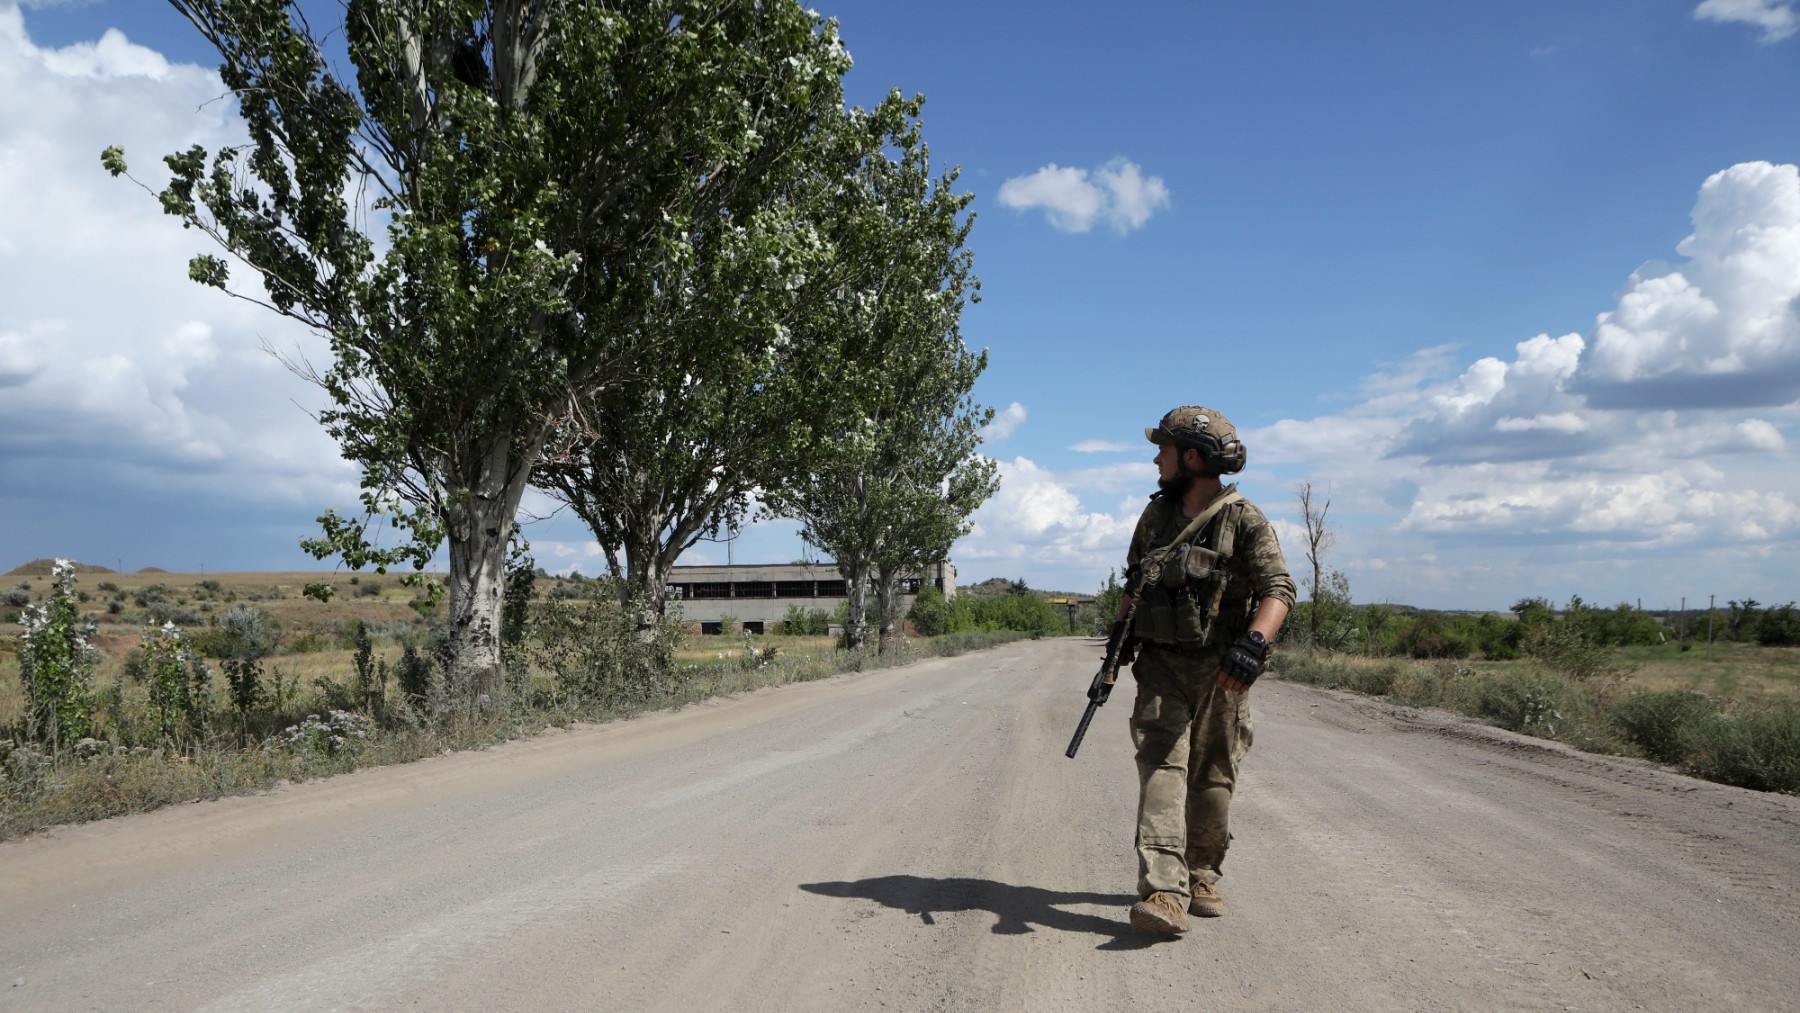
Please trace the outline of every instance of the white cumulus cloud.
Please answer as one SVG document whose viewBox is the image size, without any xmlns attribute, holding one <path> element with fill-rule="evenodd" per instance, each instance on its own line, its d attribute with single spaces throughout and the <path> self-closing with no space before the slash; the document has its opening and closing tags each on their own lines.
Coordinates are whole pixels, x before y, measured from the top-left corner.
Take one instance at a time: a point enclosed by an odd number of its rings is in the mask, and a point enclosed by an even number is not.
<svg viewBox="0 0 1800 1013">
<path fill-rule="evenodd" d="M 154 195 L 103 171 L 101 149 L 122 144 L 136 173 L 154 190 L 167 178 L 159 156 L 197 144 L 211 150 L 243 140 L 243 129 L 215 71 L 173 62 L 111 30 L 97 42 L 45 48 L 31 40 L 20 6 L 0 0 L 0 193 L 14 196 L 0 220 L 0 273 L 7 291 L 0 308 L 0 457 L 14 489 L 45 488 L 62 471 L 77 471 L 94 502 L 133 503 L 155 490 L 205 494 L 213 504 L 282 503 L 308 517 L 333 504 L 354 505 L 355 477 L 331 441 L 295 402 L 317 407 L 324 397 L 264 351 L 264 342 L 325 361 L 324 342 L 287 320 L 189 281 L 185 262 L 197 252 L 213 252 L 204 238 L 163 213 Z M 29 536 L 43 529 L 44 505 L 22 496 L 11 501 Z M 283 531 L 284 549 L 306 529 Z M 154 540 L 150 534 L 122 533 L 110 537 Z"/>
<path fill-rule="evenodd" d="M 1108 567 L 1122 566 L 1126 546 L 1138 515 L 1123 505 L 1117 514 L 1085 510 L 1069 476 L 1059 475 L 1024 457 L 997 461 L 1000 481 L 998 492 L 971 516 L 972 531 L 957 544 L 954 554 L 965 574 L 1033 574 L 1033 583 L 1062 579 L 1051 575 L 1076 572 L 1101 573 Z M 1139 465 L 1137 471 L 1153 482 L 1148 465 Z"/>
<path fill-rule="evenodd" d="M 1582 364 L 1582 386 L 1594 404 L 1622 407 L 1713 407 L 1786 404 L 1800 398 L 1800 318 L 1794 310 L 1800 295 L 1800 168 L 1750 161 L 1716 173 L 1705 181 L 1691 215 L 1695 230 L 1676 249 L 1689 260 L 1678 266 L 1650 264 L 1635 273 L 1617 308 L 1601 315 L 1589 350 Z"/>
<path fill-rule="evenodd" d="M 1060 166 L 1053 163 L 1030 174 L 1006 179 L 997 194 L 1001 205 L 1018 210 L 1043 209 L 1053 227 L 1065 232 L 1084 233 L 1103 222 L 1122 235 L 1143 226 L 1155 212 L 1169 206 L 1169 190 L 1160 177 L 1146 176 L 1137 164 L 1121 156 L 1094 170 Z"/>
<path fill-rule="evenodd" d="M 1027 418 L 1027 409 L 1015 400 L 1003 410 L 997 413 L 991 422 L 982 429 L 980 435 L 983 442 L 995 442 L 1007 439 Z"/>
<path fill-rule="evenodd" d="M 1718 172 L 1702 183 L 1692 211 L 1693 233 L 1674 250 L 1684 261 L 1641 267 L 1589 334 L 1540 334 L 1517 343 L 1510 354 L 1455 359 L 1448 345 L 1429 349 L 1367 377 L 1353 406 L 1333 414 L 1278 422 L 1245 433 L 1253 466 L 1281 468 L 1331 483 L 1346 531 L 1337 563 L 1379 595 L 1463 601 L 1499 585 L 1560 596 L 1587 588 L 1630 589 L 1649 605 L 1674 606 L 1651 593 L 1704 593 L 1682 581 L 1734 567 L 1735 579 L 1766 587 L 1788 580 L 1800 527 L 1800 484 L 1794 481 L 1788 434 L 1800 413 L 1800 169 L 1752 161 Z"/>
<path fill-rule="evenodd" d="M 1800 18 L 1796 14 L 1790 0 L 1704 0 L 1692 11 L 1695 19 L 1726 23 L 1741 23 L 1762 29 L 1760 41 L 1766 44 L 1782 40 L 1794 34 L 1800 27 Z"/>
</svg>

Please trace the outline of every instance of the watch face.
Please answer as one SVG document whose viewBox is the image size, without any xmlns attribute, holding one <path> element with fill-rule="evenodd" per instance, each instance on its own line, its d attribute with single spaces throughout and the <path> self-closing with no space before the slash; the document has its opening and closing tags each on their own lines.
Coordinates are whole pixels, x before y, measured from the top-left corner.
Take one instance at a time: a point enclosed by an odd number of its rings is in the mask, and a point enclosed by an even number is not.
<svg viewBox="0 0 1800 1013">
<path fill-rule="evenodd" d="M 1266 639 L 1260 631 L 1251 630 L 1248 635 L 1251 640 L 1257 643 L 1261 644 L 1266 642 Z"/>
</svg>

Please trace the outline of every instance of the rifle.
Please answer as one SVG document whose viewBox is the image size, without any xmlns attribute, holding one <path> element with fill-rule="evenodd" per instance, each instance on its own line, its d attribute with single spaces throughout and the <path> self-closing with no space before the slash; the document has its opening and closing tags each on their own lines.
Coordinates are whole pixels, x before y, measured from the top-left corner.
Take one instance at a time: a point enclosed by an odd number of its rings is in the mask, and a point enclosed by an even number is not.
<svg viewBox="0 0 1800 1013">
<path fill-rule="evenodd" d="M 1106 702 L 1117 679 L 1121 655 L 1137 642 L 1130 632 L 1135 611 L 1136 596 L 1128 592 L 1125 599 L 1125 614 L 1112 625 L 1108 638 L 1106 652 L 1101 666 L 1089 688 L 1087 695 L 1089 702 L 1065 754 L 1069 758 L 1075 757 L 1091 721 L 1099 708 Z"/>
</svg>

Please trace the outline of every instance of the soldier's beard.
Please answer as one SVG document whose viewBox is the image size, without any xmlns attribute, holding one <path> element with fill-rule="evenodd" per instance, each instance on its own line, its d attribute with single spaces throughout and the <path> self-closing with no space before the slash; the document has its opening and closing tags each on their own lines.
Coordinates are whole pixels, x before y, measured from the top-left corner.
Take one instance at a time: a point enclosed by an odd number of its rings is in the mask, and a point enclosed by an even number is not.
<svg viewBox="0 0 1800 1013">
<path fill-rule="evenodd" d="M 1166 495 L 1177 498 L 1184 496 L 1194 483 L 1196 476 L 1191 474 L 1179 474 L 1171 479 L 1163 479 L 1159 477 L 1158 484 L 1160 490 Z"/>
</svg>

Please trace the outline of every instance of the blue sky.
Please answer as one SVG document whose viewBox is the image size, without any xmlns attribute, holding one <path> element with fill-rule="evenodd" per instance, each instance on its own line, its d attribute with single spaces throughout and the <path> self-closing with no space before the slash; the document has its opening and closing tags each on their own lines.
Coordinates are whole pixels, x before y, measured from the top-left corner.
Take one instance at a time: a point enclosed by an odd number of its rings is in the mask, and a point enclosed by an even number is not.
<svg viewBox="0 0 1800 1013">
<path fill-rule="evenodd" d="M 1800 497 L 1789 446 L 1800 411 L 1800 19 L 1788 0 L 1188 4 L 1107 9 L 1076 3 L 857 3 L 815 3 L 837 19 L 857 66 L 846 83 L 853 103 L 872 104 L 891 87 L 926 94 L 925 133 L 939 165 L 960 165 L 978 217 L 971 239 L 984 299 L 964 315 L 965 338 L 992 353 L 977 396 L 1001 413 L 985 450 L 1000 463 L 1003 487 L 953 553 L 964 580 L 1022 576 L 1035 586 L 1090 591 L 1115 565 L 1154 476 L 1141 430 L 1175 404 L 1206 403 L 1236 421 L 1251 451 L 1241 488 L 1278 522 L 1294 569 L 1303 566 L 1293 489 L 1302 480 L 1330 492 L 1336 539 L 1326 563 L 1348 574 L 1356 598 L 1455 608 L 1502 608 L 1527 595 L 1673 607 L 1683 597 L 1795 599 Z M 100 171 L 97 151 L 120 142 L 149 179 L 162 152 L 231 137 L 234 121 L 202 42 L 171 8 L 152 2 L 0 3 L 0 475 L 0 567 L 48 554 L 172 570 L 310 568 L 296 545 L 323 507 L 351 505 L 356 477 L 305 415 L 320 398 L 262 350 L 263 342 L 317 356 L 320 344 L 286 322 L 186 282 L 185 258 L 205 248 L 142 193 Z M 559 517 L 530 528 L 535 553 L 551 569 L 600 570 L 580 524 Z M 736 561 L 788 560 L 803 552 L 790 523 L 747 530 L 728 550 Z M 689 561 L 724 561 L 725 545 L 700 545 Z"/>
</svg>

